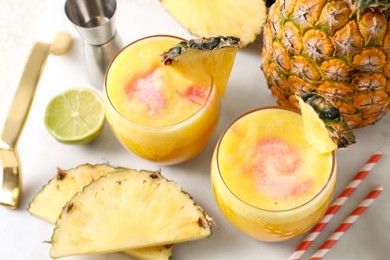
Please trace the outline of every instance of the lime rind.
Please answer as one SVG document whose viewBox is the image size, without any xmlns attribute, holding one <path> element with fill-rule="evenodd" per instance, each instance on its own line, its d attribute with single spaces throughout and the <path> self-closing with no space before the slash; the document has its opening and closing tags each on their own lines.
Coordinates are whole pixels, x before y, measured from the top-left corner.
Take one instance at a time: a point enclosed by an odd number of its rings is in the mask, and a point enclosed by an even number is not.
<svg viewBox="0 0 390 260">
<path fill-rule="evenodd" d="M 47 106 L 44 120 L 46 128 L 53 137 L 57 140 L 64 143 L 82 144 L 91 142 L 99 136 L 103 128 L 105 120 L 104 109 L 102 101 L 99 95 L 95 91 L 85 88 L 74 88 L 65 91 L 54 97 Z"/>
</svg>

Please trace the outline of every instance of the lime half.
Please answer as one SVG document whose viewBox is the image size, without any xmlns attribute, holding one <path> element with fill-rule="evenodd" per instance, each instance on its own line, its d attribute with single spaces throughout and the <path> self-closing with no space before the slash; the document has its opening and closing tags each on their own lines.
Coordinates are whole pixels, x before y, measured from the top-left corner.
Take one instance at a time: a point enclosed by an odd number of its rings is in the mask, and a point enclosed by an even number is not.
<svg viewBox="0 0 390 260">
<path fill-rule="evenodd" d="M 54 97 L 47 106 L 44 119 L 46 128 L 54 138 L 61 142 L 78 144 L 87 143 L 98 137 L 103 127 L 105 118 L 104 113 L 104 109 L 101 98 L 95 91 L 84 88 L 77 88 L 73 89 L 70 89 Z"/>
</svg>

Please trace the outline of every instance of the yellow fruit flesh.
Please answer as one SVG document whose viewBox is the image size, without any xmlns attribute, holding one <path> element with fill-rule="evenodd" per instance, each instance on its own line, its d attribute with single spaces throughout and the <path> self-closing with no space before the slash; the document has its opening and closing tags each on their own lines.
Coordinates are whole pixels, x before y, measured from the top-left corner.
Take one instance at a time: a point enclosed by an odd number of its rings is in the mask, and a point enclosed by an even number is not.
<svg viewBox="0 0 390 260">
<path fill-rule="evenodd" d="M 92 183 L 74 197 L 64 208 L 52 238 L 52 246 L 50 253 L 52 257 L 59 257 L 71 255 L 111 252 L 168 244 L 173 244 L 207 237 L 211 235 L 211 230 L 208 218 L 200 207 L 196 205 L 189 195 L 183 192 L 178 185 L 168 181 L 156 172 L 152 172 L 129 170 L 125 170 L 112 173 Z"/>
<path fill-rule="evenodd" d="M 223 96 L 225 92 L 234 63 L 238 48 L 233 48 L 227 47 L 211 51 L 199 50 L 189 50 L 174 59 L 172 66 L 174 70 L 179 71 L 183 75 L 190 78 L 195 79 L 199 78 L 199 74 L 202 74 L 202 73 L 212 75 L 213 80 L 218 90 L 219 95 Z M 200 73 L 198 71 L 205 71 Z"/>
<path fill-rule="evenodd" d="M 28 210 L 29 213 L 50 223 L 55 224 L 63 208 L 70 199 L 93 181 L 112 172 L 124 168 L 118 167 L 113 167 L 109 165 L 102 164 L 96 165 L 84 164 L 73 169 L 67 170 L 58 169 L 57 176 L 50 180 L 34 198 L 30 204 Z M 136 257 L 137 259 L 148 260 L 168 260 L 172 254 L 173 246 L 164 246 L 144 248 L 129 250 L 124 250 L 123 253 Z"/>
<path fill-rule="evenodd" d="M 162 246 L 159 246 L 142 248 L 130 250 L 126 250 L 122 251 L 124 253 L 137 259 L 138 260 L 168 260 L 172 258 L 173 245 L 166 245 Z"/>
<path fill-rule="evenodd" d="M 33 199 L 29 205 L 28 212 L 33 215 L 46 221 L 54 224 L 57 220 L 64 205 L 78 192 L 95 180 L 117 169 L 111 166 L 102 164 L 100 165 L 95 165 L 85 164 L 73 169 L 67 170 L 58 169 L 56 176 L 49 181 L 37 194 Z"/>
<path fill-rule="evenodd" d="M 315 111 L 310 105 L 305 103 L 300 97 L 297 97 L 303 120 L 305 132 L 305 136 L 309 143 L 316 149 L 318 153 L 323 154 L 331 152 L 338 148 L 336 143 L 330 138 L 329 133 L 325 126 L 324 122 L 320 119 Z"/>
<path fill-rule="evenodd" d="M 266 9 L 265 2 L 261 0 L 243 0 L 239 1 L 223 0 L 214 1 L 200 0 L 182 0 L 178 1 L 172 0 L 161 0 L 162 4 L 175 19 L 189 31 L 199 36 L 208 37 L 218 35 L 230 35 L 240 38 L 242 47 L 254 41 L 261 31 L 266 19 Z"/>
</svg>

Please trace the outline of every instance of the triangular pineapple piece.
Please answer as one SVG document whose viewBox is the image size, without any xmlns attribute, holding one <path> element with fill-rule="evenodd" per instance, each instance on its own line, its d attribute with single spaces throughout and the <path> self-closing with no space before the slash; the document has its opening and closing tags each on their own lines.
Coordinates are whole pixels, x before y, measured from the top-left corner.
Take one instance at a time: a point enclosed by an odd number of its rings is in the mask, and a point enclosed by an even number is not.
<svg viewBox="0 0 390 260">
<path fill-rule="evenodd" d="M 127 170 L 121 170 L 110 173 L 93 182 L 70 200 L 63 209 L 52 237 L 52 246 L 50 252 L 51 257 L 55 258 L 72 255 L 122 251 L 127 249 L 140 248 L 168 244 L 173 244 L 207 237 L 211 235 L 211 221 L 203 209 L 194 202 L 190 195 L 186 193 L 175 183 L 167 180 L 158 172 Z"/>
<path fill-rule="evenodd" d="M 69 170 L 58 169 L 56 176 L 49 181 L 36 195 L 31 202 L 28 208 L 28 212 L 35 216 L 53 224 L 57 221 L 62 209 L 69 200 L 78 192 L 95 180 L 113 171 L 125 168 L 119 167 L 115 167 L 105 164 L 98 164 L 94 165 L 88 164 L 84 164 Z M 150 260 L 168 260 L 172 254 L 173 245 L 167 245 L 129 250 L 125 250 L 124 253 L 137 258 L 137 259 Z"/>
<path fill-rule="evenodd" d="M 242 47 L 254 41 L 261 32 L 266 20 L 267 12 L 265 1 L 261 0 L 220 0 L 216 1 L 202 0 L 161 0 L 162 4 L 171 15 L 184 27 L 193 34 L 200 36 L 208 37 L 216 35 L 231 35 L 242 39 Z"/>
<path fill-rule="evenodd" d="M 49 180 L 49 181 L 36 195 L 30 203 L 28 209 L 27 209 L 29 213 L 50 223 L 55 223 L 60 215 L 62 209 L 65 205 L 75 194 L 83 189 L 87 185 L 112 171 L 125 168 L 114 167 L 106 164 L 100 164 L 94 165 L 88 164 L 84 164 L 72 169 L 66 170 L 58 168 L 56 176 Z"/>
<path fill-rule="evenodd" d="M 338 109 L 314 90 L 311 90 L 307 92 L 302 92 L 300 91 L 296 93 L 304 123 L 306 139 L 315 147 L 318 152 L 322 154 L 336 150 L 338 148 L 344 148 L 354 143 L 355 143 L 355 137 L 350 127 L 349 127 Z"/>
<path fill-rule="evenodd" d="M 218 90 L 220 95 L 224 95 L 225 90 L 233 67 L 236 55 L 239 47 L 240 39 L 232 36 L 218 36 L 216 37 L 192 39 L 187 41 L 182 41 L 168 50 L 161 54 L 163 64 L 172 66 L 188 78 L 192 78 L 199 81 L 199 75 L 211 75 Z"/>
</svg>

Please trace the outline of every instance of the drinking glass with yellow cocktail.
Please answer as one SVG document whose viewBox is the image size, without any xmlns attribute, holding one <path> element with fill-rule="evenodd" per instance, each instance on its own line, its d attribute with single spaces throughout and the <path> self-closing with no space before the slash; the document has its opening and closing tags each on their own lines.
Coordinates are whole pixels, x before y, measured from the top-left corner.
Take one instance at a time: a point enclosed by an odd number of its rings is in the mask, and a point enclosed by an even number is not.
<svg viewBox="0 0 390 260">
<path fill-rule="evenodd" d="M 235 55 L 229 57 L 231 65 L 223 69 L 228 71 L 221 87 L 221 76 L 213 70 L 218 68 L 208 69 L 209 63 L 215 59 L 213 49 L 191 48 L 187 41 L 173 36 L 157 35 L 144 38 L 134 42 L 126 47 L 118 54 L 109 67 L 106 74 L 104 96 L 104 102 L 107 119 L 114 134 L 123 146 L 144 159 L 164 164 L 175 164 L 189 159 L 195 156 L 204 148 L 215 129 L 219 118 L 220 100 L 220 89 L 226 86 Z"/>
<path fill-rule="evenodd" d="M 303 118 L 298 112 L 280 107 L 267 107 L 250 111 L 236 119 L 225 131 L 221 137 L 214 152 L 211 168 L 211 177 L 212 185 L 217 204 L 227 219 L 242 232 L 254 238 L 265 241 L 280 241 L 300 235 L 309 229 L 323 216 L 331 201 L 334 192 L 336 180 L 336 160 L 334 151 L 319 151 L 307 140 Z"/>
</svg>

